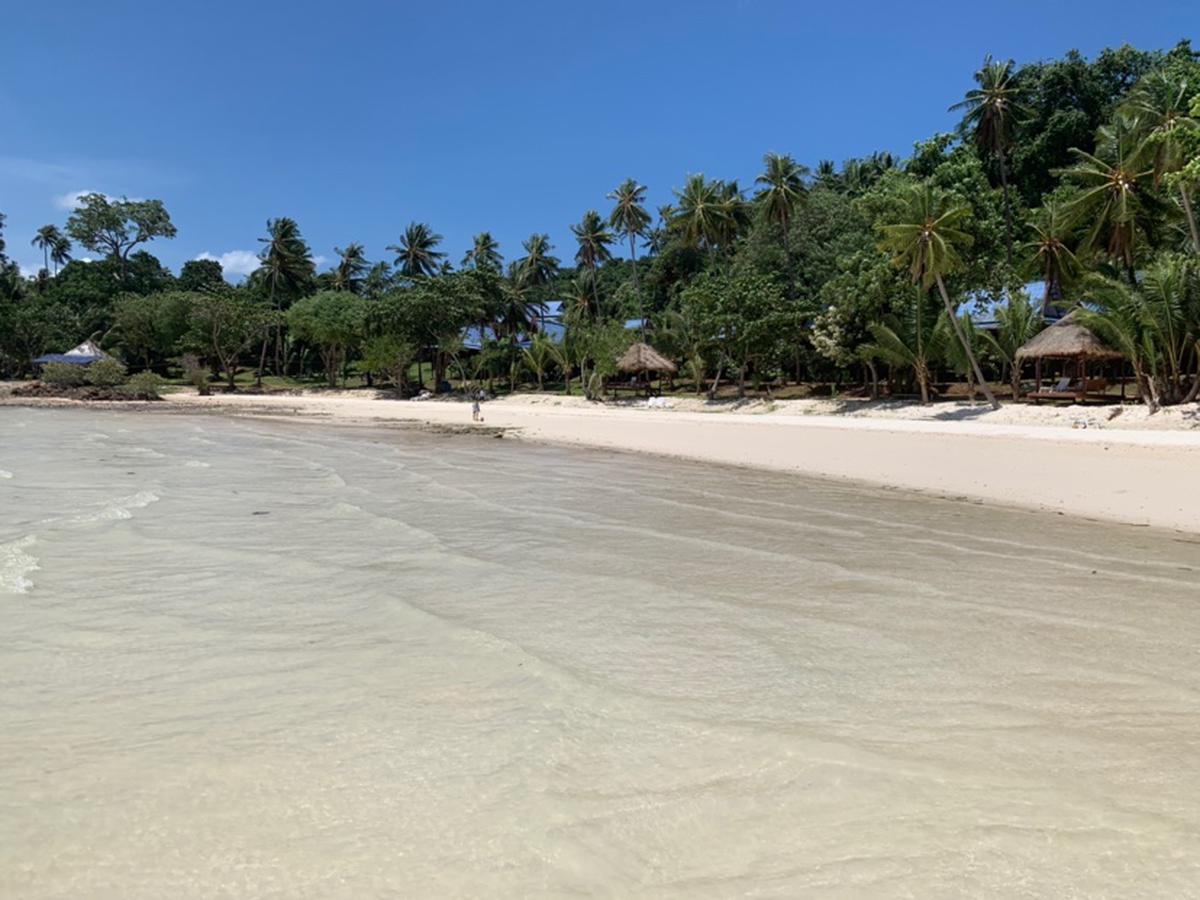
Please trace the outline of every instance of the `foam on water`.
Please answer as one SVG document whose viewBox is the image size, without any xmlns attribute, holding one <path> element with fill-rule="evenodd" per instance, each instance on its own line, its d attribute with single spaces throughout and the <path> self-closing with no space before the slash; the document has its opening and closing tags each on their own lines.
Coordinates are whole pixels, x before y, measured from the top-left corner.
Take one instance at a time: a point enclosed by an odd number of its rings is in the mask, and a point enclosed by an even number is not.
<svg viewBox="0 0 1200 900">
<path fill-rule="evenodd" d="M 0 595 L 27 594 L 0 604 L 0 895 L 27 898 L 510 896 L 658 896 L 1181 897 L 1200 884 L 1199 718 L 1200 561 L 1191 538 L 734 470 L 485 439 L 73 410 L 27 412 L 21 436 L 5 444 L 5 463 L 19 473 L 0 501 Z"/>
<path fill-rule="evenodd" d="M 0 479 L 10 479 L 14 477 L 12 472 L 6 470 L 0 469 Z"/>
<path fill-rule="evenodd" d="M 0 593 L 19 594 L 25 593 L 33 586 L 33 582 L 24 576 L 39 568 L 38 561 L 28 550 L 36 541 L 35 536 L 30 535 L 15 541 L 0 544 Z"/>
</svg>

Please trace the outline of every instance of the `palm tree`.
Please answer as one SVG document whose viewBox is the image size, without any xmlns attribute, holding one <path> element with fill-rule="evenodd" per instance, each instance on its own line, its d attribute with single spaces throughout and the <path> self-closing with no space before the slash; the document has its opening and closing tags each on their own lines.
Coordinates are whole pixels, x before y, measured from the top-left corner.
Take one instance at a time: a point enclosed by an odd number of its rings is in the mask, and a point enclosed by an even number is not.
<svg viewBox="0 0 1200 900">
<path fill-rule="evenodd" d="M 472 248 L 465 255 L 462 261 L 462 266 L 477 269 L 486 269 L 498 272 L 501 270 L 503 259 L 499 251 L 499 245 L 489 232 L 485 231 L 474 236 Z"/>
<path fill-rule="evenodd" d="M 805 179 L 809 173 L 806 167 L 799 164 L 789 155 L 767 153 L 764 157 L 764 171 L 754 181 L 763 187 L 754 195 L 767 220 L 779 226 L 789 274 L 789 284 L 794 285 L 789 233 L 793 216 L 805 197 Z"/>
<path fill-rule="evenodd" d="M 579 224 L 570 226 L 579 246 L 575 256 L 576 263 L 590 273 L 593 299 L 598 310 L 599 304 L 597 272 L 599 265 L 611 259 L 612 255 L 609 247 L 614 239 L 613 235 L 607 228 L 604 221 L 595 210 L 587 210 Z"/>
<path fill-rule="evenodd" d="M 1035 237 L 1024 245 L 1027 255 L 1023 274 L 1027 277 L 1040 277 L 1044 283 L 1042 315 L 1046 316 L 1050 314 L 1053 303 L 1062 299 L 1065 287 L 1071 284 L 1081 273 L 1082 267 L 1068 243 L 1073 232 L 1066 226 L 1066 218 L 1060 206 L 1050 201 L 1028 223 Z"/>
<path fill-rule="evenodd" d="M 526 365 L 535 375 L 537 382 L 537 389 L 540 393 L 544 388 L 544 376 L 546 371 L 555 358 L 555 345 L 552 339 L 544 333 L 540 332 L 533 336 L 529 347 L 522 349 L 522 357 Z"/>
<path fill-rule="evenodd" d="M 894 223 L 880 226 L 884 237 L 880 248 L 891 252 L 894 265 L 908 268 L 914 282 L 920 284 L 927 290 L 936 284 L 948 316 L 968 362 L 986 398 L 993 409 L 999 409 L 999 404 L 983 376 L 973 350 L 945 287 L 943 277 L 963 267 L 958 248 L 971 246 L 972 238 L 957 227 L 971 212 L 968 207 L 952 205 L 945 193 L 929 184 L 911 185 L 904 199 L 904 208 Z"/>
<path fill-rule="evenodd" d="M 640 292 L 636 261 L 636 238 L 646 234 L 651 218 L 644 205 L 647 188 L 631 178 L 626 180 L 606 197 L 614 202 L 614 207 L 609 216 L 608 224 L 616 233 L 625 237 L 629 244 L 634 286 Z"/>
<path fill-rule="evenodd" d="M 541 286 L 549 283 L 558 273 L 559 259 L 551 254 L 552 246 L 547 234 L 534 234 L 522 244 L 526 255 L 516 261 L 515 272 L 517 279 L 530 286 Z"/>
<path fill-rule="evenodd" d="M 1014 127 L 1018 120 L 1027 116 L 1029 111 L 1019 102 L 1020 91 L 1013 77 L 1013 61 L 999 62 L 988 55 L 974 77 L 978 87 L 967 92 L 964 100 L 951 106 L 950 111 L 963 110 L 964 114 L 960 126 L 962 133 L 971 134 L 980 153 L 996 158 L 1004 198 L 1007 260 L 1011 267 L 1013 259 L 1013 235 L 1012 212 L 1007 175 L 1006 157 L 1011 147 Z"/>
<path fill-rule="evenodd" d="M 50 259 L 54 266 L 55 275 L 57 274 L 59 266 L 66 264 L 71 258 L 72 243 L 66 235 L 60 235 L 50 250 Z"/>
<path fill-rule="evenodd" d="M 30 244 L 43 250 L 44 258 L 44 269 L 49 271 L 51 253 L 53 252 L 57 255 L 59 248 L 65 246 L 69 251 L 70 243 L 55 225 L 51 224 L 40 227 Z M 56 263 L 55 274 L 57 274 L 57 261 Z"/>
<path fill-rule="evenodd" d="M 1018 399 L 1020 392 L 1020 365 L 1016 352 L 1040 331 L 1044 324 L 1044 318 L 1022 293 L 1010 294 L 1010 301 L 996 309 L 996 328 L 994 332 L 988 331 L 978 332 L 983 340 L 1001 360 L 1008 371 L 1013 399 Z"/>
<path fill-rule="evenodd" d="M 348 245 L 344 250 L 335 246 L 335 251 L 339 257 L 339 261 L 333 272 L 333 284 L 336 290 L 349 291 L 357 293 L 362 280 L 370 269 L 370 264 L 366 259 L 363 245 L 355 242 Z"/>
<path fill-rule="evenodd" d="M 279 318 L 284 294 L 296 294 L 313 277 L 315 270 L 309 246 L 304 240 L 295 221 L 287 216 L 267 221 L 267 237 L 257 239 L 265 246 L 258 256 L 269 288 L 270 304 L 275 315 L 275 370 L 278 375 L 282 368 L 281 332 Z M 260 387 L 265 364 L 266 351 L 270 339 L 268 331 L 264 336 L 259 366 L 256 375 L 256 382 Z"/>
<path fill-rule="evenodd" d="M 1071 148 L 1079 161 L 1076 165 L 1059 173 L 1078 187 L 1063 208 L 1067 226 L 1090 223 L 1080 249 L 1090 252 L 1103 250 L 1114 263 L 1123 266 L 1131 284 L 1136 284 L 1135 249 L 1146 238 L 1160 205 L 1150 190 L 1153 168 L 1137 159 L 1136 122 L 1118 114 L 1112 124 L 1099 129 L 1095 155 Z"/>
<path fill-rule="evenodd" d="M 689 247 L 712 249 L 720 246 L 728 234 L 730 206 L 725 196 L 722 183 L 718 181 L 707 181 L 702 174 L 689 175 L 683 189 L 674 192 L 678 200 L 678 208 L 672 211 L 670 222 L 672 229 L 678 232 Z"/>
<path fill-rule="evenodd" d="M 902 315 L 888 317 L 883 321 L 867 326 L 874 341 L 860 348 L 859 355 L 863 360 L 881 359 L 894 369 L 912 369 L 923 404 L 930 403 L 930 391 L 935 363 L 943 356 L 945 348 L 945 328 L 939 328 L 939 317 L 928 309 L 928 293 L 923 289 L 918 289 L 911 308 L 904 310 Z"/>
<path fill-rule="evenodd" d="M 433 232 L 427 224 L 414 222 L 409 224 L 397 245 L 390 245 L 384 248 L 396 254 L 395 264 L 399 269 L 401 275 L 410 279 L 416 279 L 430 277 L 438 273 L 440 262 L 446 254 L 436 249 L 442 240 L 442 236 Z"/>
<path fill-rule="evenodd" d="M 649 230 L 643 245 L 650 253 L 655 254 L 661 253 L 667 245 L 676 215 L 675 207 L 670 204 L 664 204 L 657 208 L 659 220 L 657 226 Z"/>
<path fill-rule="evenodd" d="M 1138 152 L 1141 162 L 1149 162 L 1153 172 L 1155 184 L 1159 184 L 1165 175 L 1177 173 L 1184 167 L 1187 157 L 1184 135 L 1195 129 L 1197 122 L 1188 112 L 1189 93 L 1187 81 L 1177 81 L 1165 72 L 1159 71 L 1146 77 L 1132 95 L 1125 108 L 1134 116 L 1143 135 L 1143 140 Z M 1200 255 L 1200 229 L 1191 201 L 1191 192 L 1194 186 L 1181 176 L 1177 181 L 1180 202 L 1189 231 L 1193 252 Z"/>
</svg>

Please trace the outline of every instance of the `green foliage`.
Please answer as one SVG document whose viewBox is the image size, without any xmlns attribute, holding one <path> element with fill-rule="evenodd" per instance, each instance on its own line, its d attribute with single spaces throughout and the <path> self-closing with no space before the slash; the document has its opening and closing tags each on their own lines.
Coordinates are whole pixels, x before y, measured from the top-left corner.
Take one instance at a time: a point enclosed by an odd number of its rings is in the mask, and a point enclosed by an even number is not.
<svg viewBox="0 0 1200 900">
<path fill-rule="evenodd" d="M 365 333 L 367 310 L 362 299 L 356 295 L 345 291 L 323 291 L 296 302 L 287 313 L 287 322 L 295 339 L 315 345 L 320 353 L 328 383 L 331 387 L 335 386 L 348 352 L 361 342 Z"/>
<path fill-rule="evenodd" d="M 105 358 L 94 362 L 84 368 L 84 376 L 87 383 L 93 386 L 104 388 L 116 387 L 124 383 L 126 379 L 126 368 L 124 364 L 114 358 Z"/>
<path fill-rule="evenodd" d="M 57 362 L 51 362 L 41 366 L 41 382 L 58 387 L 76 387 L 87 383 L 85 367 L 69 363 Z"/>
<path fill-rule="evenodd" d="M 125 275 L 125 264 L 133 248 L 158 237 L 173 238 L 177 232 L 161 200 L 113 200 L 100 193 L 91 193 L 80 198 L 79 205 L 68 218 L 66 229 L 70 237 L 88 250 L 106 255 L 119 263 L 121 274 Z"/>
<path fill-rule="evenodd" d="M 402 340 L 394 335 L 381 335 L 369 339 L 364 343 L 361 369 L 381 378 L 389 379 L 398 390 L 405 386 L 408 370 L 416 356 L 415 346 Z"/>
<path fill-rule="evenodd" d="M 218 261 L 210 259 L 198 259 L 185 262 L 182 267 L 176 284 L 179 290 L 189 292 L 211 292 L 223 290 L 226 286 L 221 265 Z"/>
<path fill-rule="evenodd" d="M 160 392 L 162 385 L 162 378 L 153 372 L 143 371 L 131 375 L 125 385 L 125 391 L 138 400 L 156 400 L 161 399 Z"/>
</svg>

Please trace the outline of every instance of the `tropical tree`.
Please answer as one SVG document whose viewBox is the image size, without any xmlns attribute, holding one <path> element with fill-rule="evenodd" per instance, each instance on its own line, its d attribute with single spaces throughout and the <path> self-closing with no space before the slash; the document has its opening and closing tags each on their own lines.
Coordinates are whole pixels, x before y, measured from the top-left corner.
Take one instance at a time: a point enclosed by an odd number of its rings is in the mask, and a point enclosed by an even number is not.
<svg viewBox="0 0 1200 900">
<path fill-rule="evenodd" d="M 173 238 L 178 232 L 161 200 L 113 200 L 100 193 L 90 193 L 79 198 L 79 204 L 67 219 L 66 230 L 69 236 L 88 250 L 105 254 L 116 263 L 122 281 L 127 276 L 129 255 L 138 246 L 158 237 Z"/>
<path fill-rule="evenodd" d="M 608 224 L 618 234 L 628 240 L 634 287 L 640 292 L 638 278 L 636 248 L 636 239 L 646 234 L 650 224 L 651 218 L 644 205 L 647 188 L 630 177 L 606 196 L 615 203 L 608 219 Z"/>
<path fill-rule="evenodd" d="M 60 235 L 50 250 L 50 259 L 54 264 L 54 271 L 56 275 L 60 266 L 64 265 L 71 260 L 72 243 L 66 235 Z"/>
<path fill-rule="evenodd" d="M 322 291 L 297 301 L 287 312 L 288 325 L 296 339 L 315 345 L 320 353 L 328 385 L 335 388 L 349 351 L 363 340 L 367 310 L 361 297 L 347 291 Z"/>
<path fill-rule="evenodd" d="M 1081 250 L 1091 253 L 1103 252 L 1117 265 L 1123 267 L 1132 285 L 1136 283 L 1135 252 L 1143 242 L 1148 242 L 1152 225 L 1160 206 L 1152 191 L 1153 167 L 1138 158 L 1135 121 L 1119 114 L 1111 125 L 1101 127 L 1095 155 L 1076 148 L 1072 150 L 1079 161 L 1075 166 L 1061 171 L 1062 176 L 1077 188 L 1063 206 L 1067 225 L 1074 227 L 1087 227 Z"/>
<path fill-rule="evenodd" d="M 902 196 L 902 205 L 893 222 L 879 225 L 883 236 L 881 248 L 891 254 L 894 266 L 908 269 L 913 280 L 927 290 L 936 285 L 956 336 L 961 344 L 965 357 L 990 405 L 997 410 L 999 404 L 986 381 L 945 286 L 944 277 L 963 267 L 959 249 L 971 245 L 972 239 L 960 226 L 970 215 L 969 207 L 953 204 L 946 193 L 928 183 L 909 186 Z"/>
<path fill-rule="evenodd" d="M 917 288 L 913 303 L 898 314 L 885 317 L 882 321 L 870 324 L 868 328 L 873 340 L 859 349 L 858 354 L 862 360 L 880 360 L 901 371 L 911 370 L 923 404 L 930 403 L 934 368 L 945 352 L 945 328 L 939 329 L 938 324 L 944 313 L 939 317 L 935 309 L 930 309 L 926 289 Z"/>
<path fill-rule="evenodd" d="M 286 216 L 267 221 L 267 237 L 257 239 L 264 246 L 259 255 L 260 267 L 268 286 L 270 307 L 275 313 L 272 330 L 275 338 L 275 370 L 278 375 L 282 370 L 282 351 L 281 312 L 284 307 L 284 301 L 294 299 L 313 278 L 315 270 L 310 248 L 302 236 L 296 221 Z M 255 383 L 261 386 L 270 334 L 265 333 Z"/>
<path fill-rule="evenodd" d="M 438 273 L 441 263 L 446 254 L 437 250 L 442 240 L 442 236 L 433 232 L 427 224 L 414 222 L 408 225 L 398 244 L 384 248 L 396 254 L 395 264 L 403 277 L 410 279 L 428 278 Z"/>
<path fill-rule="evenodd" d="M 269 330 L 274 313 L 255 303 L 244 288 L 193 294 L 189 318 L 190 329 L 195 343 L 204 347 L 218 363 L 225 376 L 227 390 L 234 391 L 240 356 L 249 349 L 253 342 Z"/>
<path fill-rule="evenodd" d="M 982 67 L 974 75 L 977 87 L 967 92 L 964 100 L 951 106 L 950 111 L 962 110 L 964 114 L 960 126 L 961 133 L 972 137 L 982 155 L 991 157 L 996 161 L 1003 193 L 1005 212 L 1006 258 L 1011 267 L 1013 260 L 1013 220 L 1008 177 L 1007 157 L 1013 142 L 1014 126 L 1030 112 L 1020 101 L 1021 92 L 1013 74 L 1013 61 L 1002 62 L 995 60 L 989 55 L 985 57 Z"/>
<path fill-rule="evenodd" d="M 484 231 L 474 236 L 472 248 L 465 255 L 462 261 L 463 267 L 478 269 L 486 269 L 499 272 L 503 263 L 503 259 L 499 251 L 499 244 L 492 236 L 490 232 Z"/>
<path fill-rule="evenodd" d="M 1026 277 L 1040 278 L 1044 284 L 1042 316 L 1050 314 L 1053 303 L 1063 298 L 1065 288 L 1075 281 L 1082 271 L 1082 266 L 1070 246 L 1073 231 L 1067 225 L 1067 218 L 1058 203 L 1048 202 L 1032 218 L 1028 225 L 1035 237 L 1024 245 L 1025 259 L 1022 274 Z"/>
<path fill-rule="evenodd" d="M 363 279 L 371 267 L 365 256 L 365 249 L 361 243 L 352 242 L 345 249 L 339 248 L 334 248 L 340 260 L 334 269 L 332 282 L 335 290 L 358 293 Z"/>
<path fill-rule="evenodd" d="M 678 202 L 677 208 L 668 208 L 670 226 L 682 239 L 687 246 L 709 250 L 719 247 L 730 232 L 730 209 L 721 181 L 707 181 L 702 174 L 689 175 L 682 190 L 675 191 Z"/>
<path fill-rule="evenodd" d="M 1012 292 L 1008 303 L 998 306 L 995 312 L 997 328 L 993 331 L 978 331 L 981 339 L 999 358 L 1009 375 L 1013 399 L 1017 399 L 1020 394 L 1020 364 L 1016 353 L 1044 327 L 1044 320 L 1039 311 L 1022 292 Z"/>
<path fill-rule="evenodd" d="M 544 386 L 544 375 L 555 358 L 555 342 L 542 331 L 533 336 L 529 346 L 522 349 L 522 357 L 529 370 L 535 374 L 538 392 L 542 391 Z"/>
<path fill-rule="evenodd" d="M 1198 123 L 1189 113 L 1189 103 L 1193 90 L 1184 79 L 1178 79 L 1165 72 L 1160 71 L 1148 75 L 1134 92 L 1126 105 L 1144 138 L 1137 152 L 1141 162 L 1150 164 L 1156 186 L 1165 176 L 1179 173 L 1186 163 L 1187 138 L 1196 135 Z M 1191 197 L 1196 185 L 1187 178 L 1173 178 L 1187 226 L 1193 252 L 1200 255 L 1200 230 Z"/>
<path fill-rule="evenodd" d="M 809 173 L 805 167 L 799 164 L 789 155 L 768 153 L 763 157 L 764 171 L 754 181 L 762 186 L 754 196 L 766 219 L 780 228 L 782 245 L 787 259 L 790 281 L 792 266 L 791 250 L 789 236 L 792 221 L 796 211 L 805 198 L 805 179 Z"/>
<path fill-rule="evenodd" d="M 64 256 L 69 254 L 70 242 L 55 225 L 51 224 L 40 227 L 30 244 L 43 250 L 44 258 L 44 269 L 49 270 L 52 256 L 55 263 L 55 274 L 57 274 L 57 267 L 60 259 Z"/>
<path fill-rule="evenodd" d="M 570 227 L 577 241 L 578 247 L 575 257 L 576 264 L 590 272 L 594 303 L 599 307 L 599 299 L 596 275 L 598 267 L 612 258 L 609 248 L 614 239 L 613 235 L 607 228 L 604 221 L 596 210 L 587 210 L 579 224 Z"/>
<path fill-rule="evenodd" d="M 515 279 L 531 287 L 537 287 L 549 284 L 558 273 L 559 259 L 552 255 L 552 246 L 547 233 L 532 234 L 523 244 L 525 255 L 515 262 L 514 271 Z"/>
</svg>

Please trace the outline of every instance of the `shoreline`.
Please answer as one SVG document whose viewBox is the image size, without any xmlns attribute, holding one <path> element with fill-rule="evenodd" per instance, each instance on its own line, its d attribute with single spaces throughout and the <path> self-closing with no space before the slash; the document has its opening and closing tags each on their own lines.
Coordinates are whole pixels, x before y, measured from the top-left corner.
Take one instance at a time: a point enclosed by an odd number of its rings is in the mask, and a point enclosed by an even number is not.
<svg viewBox="0 0 1200 900">
<path fill-rule="evenodd" d="M 1150 427 L 1107 427 L 1103 419 L 1113 409 L 1004 407 L 1008 415 L 988 414 L 965 404 L 930 409 L 897 404 L 829 415 L 829 402 L 788 401 L 709 410 L 698 404 L 676 401 L 680 408 L 596 404 L 563 395 L 524 395 L 485 402 L 482 426 L 471 422 L 470 405 L 460 400 L 396 400 L 354 392 L 286 394 L 215 394 L 206 398 L 183 392 L 167 395 L 163 402 L 98 404 L 73 401 L 21 403 L 28 406 L 140 409 L 365 426 L 401 424 L 447 433 L 477 433 L 564 446 L 639 453 L 751 469 L 775 471 L 949 499 L 1054 512 L 1075 517 L 1200 534 L 1200 429 L 1196 410 L 1180 410 L 1174 422 L 1163 416 Z M 1129 415 L 1129 426 L 1142 424 Z"/>
</svg>

